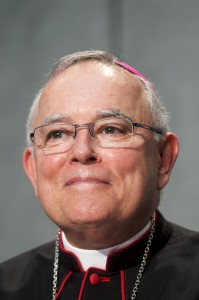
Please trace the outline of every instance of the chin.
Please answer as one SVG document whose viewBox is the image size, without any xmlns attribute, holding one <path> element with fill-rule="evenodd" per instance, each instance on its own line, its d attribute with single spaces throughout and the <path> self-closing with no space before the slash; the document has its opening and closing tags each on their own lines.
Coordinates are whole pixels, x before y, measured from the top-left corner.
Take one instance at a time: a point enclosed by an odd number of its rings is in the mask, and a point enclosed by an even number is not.
<svg viewBox="0 0 199 300">
<path fill-rule="evenodd" d="M 105 224 L 108 218 L 108 216 L 106 215 L 99 215 L 98 213 L 92 212 L 88 213 L 88 212 L 84 214 L 84 213 L 79 212 L 78 214 L 72 216 L 68 216 L 68 217 L 64 219 L 63 224 L 65 225 L 64 227 L 68 225 L 70 227 L 76 226 L 93 227 L 93 228 L 100 227 Z M 66 221 L 67 218 L 67 223 Z"/>
</svg>

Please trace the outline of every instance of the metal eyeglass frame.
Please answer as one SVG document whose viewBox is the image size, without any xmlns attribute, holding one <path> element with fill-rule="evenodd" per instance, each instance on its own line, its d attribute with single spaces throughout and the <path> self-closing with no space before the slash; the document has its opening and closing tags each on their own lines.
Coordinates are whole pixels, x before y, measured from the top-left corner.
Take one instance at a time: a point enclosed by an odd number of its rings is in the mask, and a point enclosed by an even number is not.
<svg viewBox="0 0 199 300">
<path fill-rule="evenodd" d="M 142 123 L 134 122 L 129 119 L 121 118 L 114 118 L 117 119 L 124 119 L 129 122 L 131 123 L 132 127 L 138 127 L 146 129 L 154 132 L 161 135 L 163 133 L 161 129 L 159 128 L 150 126 Z M 80 128 L 88 128 L 89 130 L 90 137 L 94 139 L 95 135 L 91 128 L 91 124 L 92 125 L 98 121 L 102 120 L 100 118 L 99 120 L 92 122 L 88 123 L 76 124 L 64 124 L 66 125 L 70 125 L 74 127 L 75 129 L 74 135 L 73 137 L 75 140 L 77 133 L 77 129 Z M 33 143 L 34 143 L 34 139 L 35 131 L 39 128 L 46 126 L 50 126 L 54 124 L 45 124 L 40 126 L 39 126 L 34 129 L 34 131 L 30 133 L 30 138 Z M 108 117 L 107 119 L 109 119 Z M 112 119 L 111 117 L 110 119 Z"/>
</svg>

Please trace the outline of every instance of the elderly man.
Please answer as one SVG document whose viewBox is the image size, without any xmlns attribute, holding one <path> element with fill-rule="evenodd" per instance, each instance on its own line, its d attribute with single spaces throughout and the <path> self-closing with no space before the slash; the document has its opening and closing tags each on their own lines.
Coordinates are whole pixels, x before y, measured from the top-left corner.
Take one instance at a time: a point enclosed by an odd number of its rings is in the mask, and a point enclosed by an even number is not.
<svg viewBox="0 0 199 300">
<path fill-rule="evenodd" d="M 59 60 L 52 70 L 46 83 L 38 93 L 32 105 L 27 123 L 27 146 L 23 155 L 24 168 L 45 211 L 49 217 L 59 228 L 56 241 L 39 247 L 4 263 L 0 267 L 0 300 L 43 300 L 48 299 L 87 300 L 100 299 L 107 300 L 148 299 L 181 300 L 185 299 L 194 300 L 199 299 L 199 257 L 198 253 L 199 235 L 166 221 L 157 209 L 160 201 L 160 193 L 167 183 L 178 153 L 178 140 L 175 134 L 169 131 L 168 115 L 153 86 L 145 77 L 136 70 L 108 53 L 101 51 L 85 51 L 66 56 Z"/>
</svg>

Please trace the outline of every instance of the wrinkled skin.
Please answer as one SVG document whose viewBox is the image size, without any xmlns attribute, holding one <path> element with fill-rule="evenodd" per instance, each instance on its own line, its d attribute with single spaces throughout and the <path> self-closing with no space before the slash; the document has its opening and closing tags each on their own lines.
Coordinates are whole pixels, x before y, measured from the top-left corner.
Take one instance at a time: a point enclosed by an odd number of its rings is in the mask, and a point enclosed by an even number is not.
<svg viewBox="0 0 199 300">
<path fill-rule="evenodd" d="M 122 242 L 139 232 L 149 221 L 153 212 L 158 206 L 160 198 L 160 191 L 167 183 L 178 152 L 178 144 L 177 137 L 172 133 L 166 133 L 163 142 L 158 143 L 154 140 L 152 132 L 141 128 L 134 137 L 135 141 L 132 148 L 102 148 L 98 146 L 91 140 L 88 129 L 82 128 L 78 130 L 74 145 L 69 150 L 62 154 L 44 155 L 43 151 L 34 146 L 34 155 L 27 147 L 24 152 L 23 158 L 25 170 L 32 183 L 43 208 L 52 221 L 63 229 L 70 243 L 77 247 L 88 249 L 97 249 L 109 247 Z M 127 71 L 117 66 L 113 67 L 97 62 L 85 62 L 73 66 L 59 74 L 48 82 L 43 91 L 34 122 L 34 127 L 39 126 L 49 114 L 66 113 L 71 124 L 91 122 L 99 118 L 96 112 L 107 109 L 116 109 L 125 114 L 137 122 L 141 122 L 148 125 L 152 125 L 150 115 L 147 109 L 143 85 L 139 80 Z"/>
</svg>

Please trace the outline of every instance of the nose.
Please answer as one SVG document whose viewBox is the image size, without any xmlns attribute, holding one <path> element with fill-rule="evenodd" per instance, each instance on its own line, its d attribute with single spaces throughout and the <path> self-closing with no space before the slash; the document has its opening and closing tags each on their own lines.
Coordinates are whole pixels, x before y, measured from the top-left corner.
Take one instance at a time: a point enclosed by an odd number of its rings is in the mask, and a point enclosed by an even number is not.
<svg viewBox="0 0 199 300">
<path fill-rule="evenodd" d="M 88 127 L 78 127 L 80 128 L 76 128 L 76 134 L 75 138 L 74 143 L 71 149 L 71 161 L 74 162 L 79 162 L 83 164 L 91 164 L 98 161 L 99 159 L 99 155 L 98 157 L 96 146 L 94 141 L 91 137 Z"/>
</svg>

